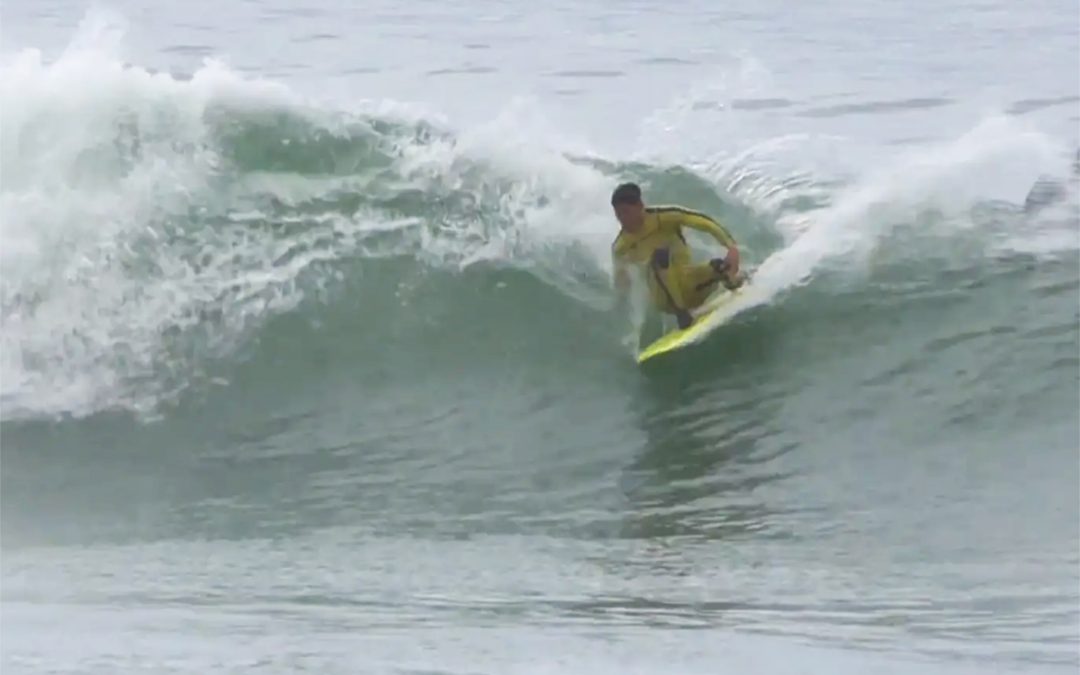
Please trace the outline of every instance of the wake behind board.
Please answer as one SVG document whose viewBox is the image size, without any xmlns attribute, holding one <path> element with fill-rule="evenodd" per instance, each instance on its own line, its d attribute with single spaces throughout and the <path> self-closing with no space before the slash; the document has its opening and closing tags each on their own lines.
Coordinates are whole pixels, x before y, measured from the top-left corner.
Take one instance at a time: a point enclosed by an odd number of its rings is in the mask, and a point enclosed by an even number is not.
<svg viewBox="0 0 1080 675">
<path fill-rule="evenodd" d="M 640 364 L 660 355 L 680 349 L 699 340 L 723 324 L 725 320 L 715 321 L 715 315 L 739 296 L 746 290 L 746 284 L 734 291 L 719 290 L 695 312 L 695 317 L 691 325 L 684 329 L 673 330 L 660 337 L 638 353 L 637 362 Z"/>
</svg>

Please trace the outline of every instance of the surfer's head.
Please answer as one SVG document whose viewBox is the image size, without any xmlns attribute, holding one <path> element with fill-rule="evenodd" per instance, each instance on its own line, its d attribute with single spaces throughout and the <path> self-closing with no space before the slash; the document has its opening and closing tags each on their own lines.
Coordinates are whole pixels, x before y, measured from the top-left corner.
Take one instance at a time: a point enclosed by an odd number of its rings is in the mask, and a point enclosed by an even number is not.
<svg viewBox="0 0 1080 675">
<path fill-rule="evenodd" d="M 633 231 L 640 229 L 643 225 L 645 213 L 640 187 L 633 183 L 622 183 L 614 190 L 611 197 L 611 203 L 614 209 L 616 217 L 623 229 Z"/>
</svg>

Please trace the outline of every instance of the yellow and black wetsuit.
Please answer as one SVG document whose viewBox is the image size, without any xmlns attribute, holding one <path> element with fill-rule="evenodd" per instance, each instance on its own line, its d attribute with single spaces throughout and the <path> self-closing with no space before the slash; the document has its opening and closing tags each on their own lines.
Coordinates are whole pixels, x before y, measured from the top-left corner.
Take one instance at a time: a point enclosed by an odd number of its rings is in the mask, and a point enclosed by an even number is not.
<svg viewBox="0 0 1080 675">
<path fill-rule="evenodd" d="M 636 232 L 621 231 L 612 244 L 612 253 L 617 275 L 621 274 L 620 266 L 627 263 L 648 265 L 647 279 L 652 301 L 659 310 L 670 313 L 692 310 L 705 302 L 723 276 L 712 262 L 692 263 L 690 249 L 682 233 L 683 226 L 709 233 L 728 249 L 735 247 L 735 240 L 725 227 L 702 213 L 675 206 L 647 206 L 642 229 Z"/>
</svg>

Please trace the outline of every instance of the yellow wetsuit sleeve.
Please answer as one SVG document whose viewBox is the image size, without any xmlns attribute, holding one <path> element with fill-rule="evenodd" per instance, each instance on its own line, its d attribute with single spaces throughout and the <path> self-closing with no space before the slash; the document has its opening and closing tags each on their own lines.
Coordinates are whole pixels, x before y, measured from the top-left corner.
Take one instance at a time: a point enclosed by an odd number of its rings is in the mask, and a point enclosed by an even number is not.
<svg viewBox="0 0 1080 675">
<path fill-rule="evenodd" d="M 660 212 L 662 226 L 666 228 L 676 228 L 681 225 L 705 232 L 711 235 L 727 248 L 732 248 L 736 246 L 735 239 L 727 229 L 718 222 L 703 213 L 678 207 L 669 207 Z"/>
<path fill-rule="evenodd" d="M 619 290 L 625 290 L 629 284 L 629 280 L 624 257 L 619 250 L 617 239 L 612 245 L 611 250 L 612 269 L 614 286 Z"/>
</svg>

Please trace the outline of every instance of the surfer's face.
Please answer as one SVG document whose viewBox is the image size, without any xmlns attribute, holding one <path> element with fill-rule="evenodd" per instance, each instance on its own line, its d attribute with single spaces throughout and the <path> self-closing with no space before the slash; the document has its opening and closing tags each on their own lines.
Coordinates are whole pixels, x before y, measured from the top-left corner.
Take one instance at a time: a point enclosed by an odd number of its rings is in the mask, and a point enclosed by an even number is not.
<svg viewBox="0 0 1080 675">
<path fill-rule="evenodd" d="M 618 203 L 614 206 L 615 214 L 617 219 L 624 230 L 635 231 L 642 227 L 644 220 L 644 204 L 639 202 L 635 204 Z"/>
</svg>

